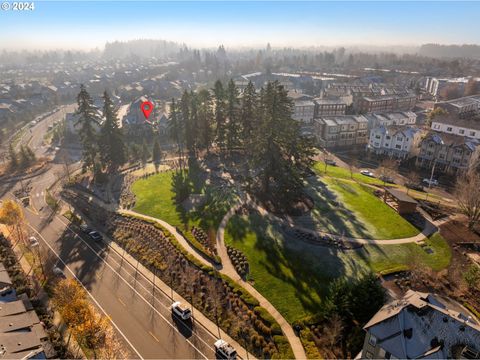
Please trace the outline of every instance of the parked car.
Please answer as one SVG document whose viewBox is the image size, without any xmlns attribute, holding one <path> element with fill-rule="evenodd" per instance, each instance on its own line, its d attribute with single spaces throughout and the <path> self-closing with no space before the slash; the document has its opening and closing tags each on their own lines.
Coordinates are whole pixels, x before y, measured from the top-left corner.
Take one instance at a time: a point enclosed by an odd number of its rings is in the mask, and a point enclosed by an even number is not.
<svg viewBox="0 0 480 360">
<path fill-rule="evenodd" d="M 438 186 L 438 180 L 434 179 L 431 179 L 425 178 L 421 181 L 424 183 L 430 186 Z"/>
<path fill-rule="evenodd" d="M 419 191 L 424 191 L 424 188 L 422 184 L 412 183 L 407 183 L 404 185 L 408 188 Z"/>
<path fill-rule="evenodd" d="M 326 159 L 325 162 L 327 165 L 335 166 L 337 165 L 335 161 L 331 159 Z"/>
<path fill-rule="evenodd" d="M 385 182 L 386 183 L 394 184 L 395 182 L 393 178 L 385 175 L 382 175 L 378 178 L 381 180 Z"/>
<path fill-rule="evenodd" d="M 97 231 L 92 231 L 88 234 L 90 237 L 90 238 L 97 242 L 101 241 L 103 238 L 101 234 Z"/>
<path fill-rule="evenodd" d="M 371 171 L 367 170 L 361 170 L 360 172 L 362 175 L 370 177 L 375 178 L 374 172 L 373 174 Z"/>
<path fill-rule="evenodd" d="M 187 320 L 191 318 L 191 310 L 182 306 L 181 302 L 174 302 L 171 307 L 173 314 L 177 316 L 181 319 L 183 320 Z"/>
<path fill-rule="evenodd" d="M 86 224 L 81 224 L 80 227 L 81 231 L 87 234 L 88 234 L 94 230 L 92 229 Z"/>
<path fill-rule="evenodd" d="M 66 277 L 62 269 L 60 269 L 56 264 L 52 269 L 53 274 L 58 277 L 65 278 L 66 278 Z"/>
<path fill-rule="evenodd" d="M 214 344 L 215 352 L 218 358 L 230 360 L 235 360 L 237 357 L 237 353 L 235 349 L 225 341 L 221 339 L 218 339 Z"/>
<path fill-rule="evenodd" d="M 33 236 L 32 236 L 30 237 L 29 238 L 29 243 L 31 247 L 34 247 L 39 246 L 39 243 L 37 239 Z"/>
</svg>

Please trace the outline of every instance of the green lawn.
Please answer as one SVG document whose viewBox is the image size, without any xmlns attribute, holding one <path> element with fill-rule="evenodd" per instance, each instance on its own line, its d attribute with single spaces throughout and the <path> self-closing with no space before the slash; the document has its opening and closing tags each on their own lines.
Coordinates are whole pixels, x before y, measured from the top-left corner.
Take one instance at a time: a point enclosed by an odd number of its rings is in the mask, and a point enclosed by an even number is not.
<svg viewBox="0 0 480 360">
<path fill-rule="evenodd" d="M 314 202 L 314 209 L 305 215 L 293 218 L 296 225 L 319 231 L 350 237 L 380 239 L 390 239 L 414 236 L 419 233 L 417 229 L 381 200 L 374 195 L 371 187 L 347 180 L 326 177 L 322 178 L 317 177 L 309 179 L 305 189 Z"/>
<path fill-rule="evenodd" d="M 161 219 L 175 226 L 180 226 L 185 223 L 190 222 L 184 211 L 175 204 L 175 194 L 172 187 L 172 179 L 173 171 L 168 171 L 157 174 L 144 179 L 137 180 L 132 186 L 132 191 L 136 197 L 136 202 L 134 211 Z"/>
<path fill-rule="evenodd" d="M 354 171 L 352 176 L 349 169 L 344 168 L 336 166 L 327 166 L 327 170 L 325 173 L 325 164 L 322 162 L 317 162 L 314 166 L 315 171 L 318 175 L 331 177 L 335 178 L 344 179 L 354 180 L 362 183 L 374 185 L 378 185 L 383 186 L 384 182 L 376 178 L 373 178 L 366 176 Z"/>
<path fill-rule="evenodd" d="M 254 282 L 254 287 L 266 297 L 282 314 L 291 323 L 304 317 L 317 313 L 322 307 L 322 298 L 325 294 L 331 281 L 338 277 L 354 278 L 369 270 L 385 273 L 408 268 L 415 258 L 419 263 L 438 271 L 449 265 L 451 254 L 450 249 L 446 241 L 437 233 L 425 242 L 434 252 L 429 255 L 423 248 L 415 244 L 389 245 L 378 246 L 368 245 L 358 250 L 343 252 L 333 248 L 317 246 L 284 236 L 277 227 L 269 223 L 258 214 L 253 214 L 248 217 L 235 215 L 228 224 L 225 234 L 225 242 L 243 252 L 247 257 L 250 268 L 250 276 Z"/>
<path fill-rule="evenodd" d="M 373 245 L 369 245 L 365 246 L 360 250 L 356 252 L 357 256 L 365 261 L 372 270 L 379 273 L 388 273 L 396 271 L 408 269 L 410 265 L 416 262 L 437 271 L 444 269 L 450 264 L 451 256 L 451 250 L 446 240 L 440 234 L 436 233 L 425 241 L 425 248 L 413 243 L 398 245 L 383 245 L 379 246 Z M 425 249 L 431 249 L 433 253 L 428 253 Z"/>
</svg>

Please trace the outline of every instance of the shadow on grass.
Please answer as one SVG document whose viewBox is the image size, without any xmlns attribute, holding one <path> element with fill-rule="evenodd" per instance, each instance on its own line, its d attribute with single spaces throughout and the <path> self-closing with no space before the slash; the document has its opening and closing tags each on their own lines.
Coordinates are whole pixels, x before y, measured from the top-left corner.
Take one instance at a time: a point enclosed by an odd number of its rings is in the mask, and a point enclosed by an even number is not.
<svg viewBox="0 0 480 360">
<path fill-rule="evenodd" d="M 356 276 L 360 275 L 366 271 L 365 266 L 345 256 L 340 257 L 341 251 L 336 248 L 311 245 L 294 238 L 285 235 L 279 226 L 270 223 L 255 212 L 249 216 L 234 216 L 230 221 L 227 230 L 233 241 L 232 245 L 245 253 L 252 268 L 258 267 L 252 270 L 257 273 L 264 271 L 281 282 L 259 276 L 262 280 L 254 279 L 256 287 L 260 288 L 264 295 L 292 322 L 307 314 L 314 314 L 322 311 L 322 300 L 327 294 L 329 285 L 332 280 L 338 277 L 346 276 L 348 272 Z M 294 290 L 294 297 L 301 305 L 303 314 L 299 313 L 298 305 L 293 305 L 284 300 L 292 297 L 285 293 L 291 291 L 291 286 Z M 251 232 L 256 234 L 255 244 L 246 244 L 247 238 Z M 289 286 L 282 288 L 281 281 Z M 284 299 L 280 298 L 282 294 L 286 295 Z M 259 280 L 268 283 L 260 284 Z"/>
</svg>

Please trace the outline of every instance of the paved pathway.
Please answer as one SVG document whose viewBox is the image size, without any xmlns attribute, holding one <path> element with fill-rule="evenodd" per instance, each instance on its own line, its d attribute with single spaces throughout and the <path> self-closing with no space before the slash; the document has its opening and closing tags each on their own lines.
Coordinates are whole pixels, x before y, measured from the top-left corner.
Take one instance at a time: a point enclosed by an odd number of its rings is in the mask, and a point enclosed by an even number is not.
<svg viewBox="0 0 480 360">
<path fill-rule="evenodd" d="M 302 344 L 299 337 L 295 333 L 292 327 L 271 303 L 250 284 L 246 282 L 239 276 L 229 258 L 224 241 L 224 230 L 230 219 L 241 206 L 243 206 L 244 202 L 239 202 L 231 208 L 223 218 L 217 231 L 216 242 L 218 255 L 221 257 L 223 268 L 219 271 L 233 279 L 252 294 L 259 302 L 261 306 L 265 308 L 274 318 L 277 321 L 290 344 L 296 359 L 306 359 L 306 355 Z"/>
</svg>

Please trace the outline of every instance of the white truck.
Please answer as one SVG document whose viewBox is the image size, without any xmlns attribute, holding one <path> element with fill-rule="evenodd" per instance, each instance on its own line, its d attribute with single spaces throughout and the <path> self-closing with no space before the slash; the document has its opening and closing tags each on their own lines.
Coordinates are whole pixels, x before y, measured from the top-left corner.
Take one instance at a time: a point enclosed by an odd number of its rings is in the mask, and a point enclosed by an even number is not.
<svg viewBox="0 0 480 360">
<path fill-rule="evenodd" d="M 217 358 L 231 360 L 235 360 L 237 357 L 237 353 L 235 349 L 225 341 L 221 339 L 218 339 L 214 344 L 215 351 Z"/>
</svg>

